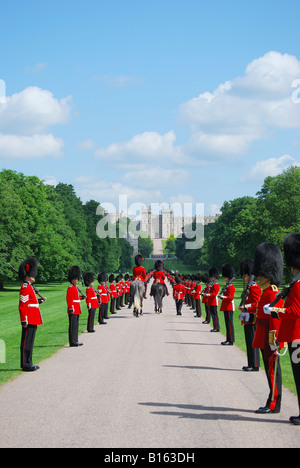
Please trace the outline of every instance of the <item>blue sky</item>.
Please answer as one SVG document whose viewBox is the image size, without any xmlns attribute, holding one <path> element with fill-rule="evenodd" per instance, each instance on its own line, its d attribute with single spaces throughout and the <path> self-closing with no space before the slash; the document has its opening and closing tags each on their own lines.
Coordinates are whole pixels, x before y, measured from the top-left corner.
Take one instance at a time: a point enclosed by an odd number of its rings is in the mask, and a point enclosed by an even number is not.
<svg viewBox="0 0 300 468">
<path fill-rule="evenodd" d="M 30 0 L 0 0 L 1 31 L 0 76 L 6 86 L 6 99 L 0 98 L 0 169 L 7 168 L 37 176 L 52 184 L 60 182 L 71 184 L 84 202 L 90 199 L 117 205 L 119 195 L 128 195 L 128 203 L 204 203 L 206 215 L 216 213 L 225 201 L 246 195 L 255 196 L 267 175 L 276 175 L 289 166 L 300 165 L 300 55 L 299 0 L 274 1 L 168 0 L 85 0 L 36 1 Z"/>
</svg>

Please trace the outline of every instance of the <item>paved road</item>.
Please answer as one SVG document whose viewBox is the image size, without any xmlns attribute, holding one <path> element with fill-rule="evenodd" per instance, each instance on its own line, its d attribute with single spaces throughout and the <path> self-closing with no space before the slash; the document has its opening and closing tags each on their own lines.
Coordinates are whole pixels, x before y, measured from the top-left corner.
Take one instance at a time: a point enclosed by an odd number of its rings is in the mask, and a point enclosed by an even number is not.
<svg viewBox="0 0 300 468">
<path fill-rule="evenodd" d="M 71 447 L 144 448 L 246 447 L 299 447 L 300 429 L 289 424 L 288 418 L 298 412 L 296 397 L 288 391 L 284 392 L 282 414 L 261 416 L 253 413 L 258 407 L 265 404 L 268 390 L 264 373 L 246 374 L 240 370 L 245 363 L 245 354 L 237 348 L 225 348 L 220 346 L 223 336 L 210 333 L 210 327 L 194 317 L 193 313 L 185 306 L 182 317 L 175 316 L 173 300 L 169 298 L 165 300 L 163 315 L 153 314 L 153 301 L 148 299 L 144 308 L 144 317 L 133 318 L 131 311 L 124 309 L 110 319 L 108 326 L 96 326 L 96 334 L 82 334 L 83 348 L 63 348 L 54 357 L 41 363 L 41 370 L 33 374 L 23 374 L 14 380 L 0 387 L 0 447 Z"/>
</svg>

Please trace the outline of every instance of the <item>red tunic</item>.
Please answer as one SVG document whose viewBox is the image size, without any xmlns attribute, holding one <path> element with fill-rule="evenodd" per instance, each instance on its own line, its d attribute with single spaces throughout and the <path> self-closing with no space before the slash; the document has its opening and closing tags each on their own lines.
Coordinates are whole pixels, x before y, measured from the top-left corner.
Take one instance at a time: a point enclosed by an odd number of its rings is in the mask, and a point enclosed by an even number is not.
<svg viewBox="0 0 300 468">
<path fill-rule="evenodd" d="M 111 298 L 117 298 L 118 296 L 118 294 L 116 286 L 114 283 L 111 283 L 110 288 L 110 294 Z"/>
<path fill-rule="evenodd" d="M 201 290 L 202 288 L 200 283 L 198 283 L 195 288 L 194 297 L 194 299 L 200 299 L 201 297 Z"/>
<path fill-rule="evenodd" d="M 98 287 L 98 292 L 100 296 L 101 302 L 104 303 L 108 303 L 109 301 L 109 293 L 105 285 L 101 285 L 101 283 Z"/>
<path fill-rule="evenodd" d="M 298 281 L 292 288 L 285 302 L 284 306 L 287 311 L 283 314 L 279 313 L 279 317 L 283 320 L 281 320 L 278 338 L 280 342 L 281 341 L 290 343 L 294 341 L 300 340 L 300 281 Z M 275 307 L 281 307 L 276 305 Z"/>
<path fill-rule="evenodd" d="M 21 322 L 26 322 L 30 325 L 41 325 L 43 324 L 38 301 L 34 290 L 31 284 L 25 282 L 20 289 L 20 294 L 19 309 Z"/>
<path fill-rule="evenodd" d="M 99 308 L 99 305 L 96 293 L 93 287 L 88 287 L 86 291 L 86 299 L 87 307 L 90 309 L 95 309 Z"/>
<path fill-rule="evenodd" d="M 251 285 L 249 292 L 248 298 L 246 299 L 245 306 L 245 312 L 247 312 L 251 314 L 256 314 L 257 308 L 258 303 L 262 294 L 262 291 L 259 285 L 255 282 Z M 246 322 L 245 324 L 249 324 L 256 320 L 250 320 L 250 322 Z"/>
<path fill-rule="evenodd" d="M 257 327 L 256 332 L 253 343 L 253 348 L 262 349 L 269 349 L 269 331 L 276 331 L 276 337 L 280 326 L 280 319 L 275 319 L 270 315 L 265 315 L 263 308 L 264 306 L 273 302 L 279 292 L 279 290 L 276 286 L 272 285 L 265 289 L 262 294 L 258 304 L 257 311 Z M 282 308 L 283 304 L 283 300 L 278 302 L 277 307 Z"/>
<path fill-rule="evenodd" d="M 176 284 L 173 289 L 173 298 L 176 300 L 183 300 L 186 292 L 185 287 L 181 284 Z"/>
<path fill-rule="evenodd" d="M 233 284 L 230 284 L 227 289 L 223 294 L 224 298 L 222 301 L 220 311 L 234 311 L 235 309 L 234 298 L 235 292 L 235 288 Z"/>
<path fill-rule="evenodd" d="M 153 274 L 153 276 L 154 282 L 159 283 L 164 283 L 166 278 L 166 277 L 163 271 L 155 271 Z"/>
<path fill-rule="evenodd" d="M 144 267 L 140 266 L 141 267 L 134 267 L 133 270 L 133 274 L 134 280 L 140 280 L 144 282 L 146 281 L 146 272 Z"/>
<path fill-rule="evenodd" d="M 207 293 L 207 305 L 210 306 L 218 306 L 218 297 L 217 297 L 220 290 L 220 286 L 217 282 L 216 284 L 212 286 L 212 287 Z"/>
<path fill-rule="evenodd" d="M 75 285 L 71 284 L 68 289 L 67 292 L 67 296 L 68 314 L 72 313 L 69 311 L 73 311 L 74 316 L 75 315 L 80 315 L 82 314 L 81 310 L 79 294 L 77 287 Z"/>
</svg>

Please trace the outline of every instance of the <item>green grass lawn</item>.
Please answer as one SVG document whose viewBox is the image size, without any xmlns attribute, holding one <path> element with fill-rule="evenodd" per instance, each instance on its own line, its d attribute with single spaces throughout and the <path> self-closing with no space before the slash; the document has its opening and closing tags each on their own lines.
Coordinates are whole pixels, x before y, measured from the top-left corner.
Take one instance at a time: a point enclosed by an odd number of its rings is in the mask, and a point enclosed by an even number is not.
<svg viewBox="0 0 300 468">
<path fill-rule="evenodd" d="M 68 344 L 68 320 L 66 302 L 66 294 L 68 283 L 62 284 L 49 284 L 39 287 L 41 294 L 47 297 L 47 302 L 40 306 L 42 314 L 44 325 L 38 328 L 33 355 L 33 363 L 37 364 L 53 355 L 57 351 Z M 18 308 L 20 284 L 9 284 L 4 291 L 0 292 L 0 318 L 1 322 L 0 335 L 0 343 L 5 343 L 6 357 L 6 363 L 0 363 L 0 384 L 12 379 L 16 376 L 21 373 L 20 366 L 20 352 L 21 330 Z M 234 320 L 236 339 L 236 345 L 246 352 L 243 326 L 240 325 L 238 308 L 243 285 L 241 281 L 235 281 L 236 293 L 236 311 L 234 315 Z M 289 356 L 287 355 L 281 361 L 284 385 L 296 394 Z M 80 317 L 80 325 L 79 329 L 81 333 L 86 330 L 87 314 L 87 309 L 84 302 L 82 308 L 83 313 Z M 187 266 L 178 265 L 176 260 L 170 260 L 171 265 L 166 268 L 177 270 L 177 266 L 183 273 L 186 267 L 186 272 L 191 272 Z M 223 312 L 219 312 L 219 316 L 221 327 L 221 332 L 226 335 L 224 316 Z M 241 367 L 247 364 L 246 354 L 245 356 L 245 362 L 241 363 Z M 223 286 L 222 280 L 219 285 Z M 204 313 L 203 306 L 202 313 Z"/>
</svg>

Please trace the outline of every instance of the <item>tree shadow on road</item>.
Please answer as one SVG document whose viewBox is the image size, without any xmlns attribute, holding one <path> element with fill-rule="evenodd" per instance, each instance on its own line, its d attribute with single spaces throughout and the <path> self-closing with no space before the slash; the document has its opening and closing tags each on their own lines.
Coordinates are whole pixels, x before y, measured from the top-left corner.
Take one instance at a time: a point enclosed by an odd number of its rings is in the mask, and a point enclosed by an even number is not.
<svg viewBox="0 0 300 468">
<path fill-rule="evenodd" d="M 251 417 L 240 414 L 229 414 L 232 413 L 246 413 L 255 414 L 254 410 L 239 408 L 221 407 L 217 407 L 201 405 L 177 404 L 150 402 L 138 403 L 142 406 L 169 408 L 178 408 L 184 410 L 189 410 L 192 412 L 184 411 L 169 411 L 165 410 L 157 411 L 151 411 L 151 414 L 176 417 L 181 418 L 205 420 L 216 420 L 251 422 L 264 422 L 276 424 L 290 424 L 287 420 L 271 419 L 267 416 L 261 417 L 255 416 Z"/>
</svg>

